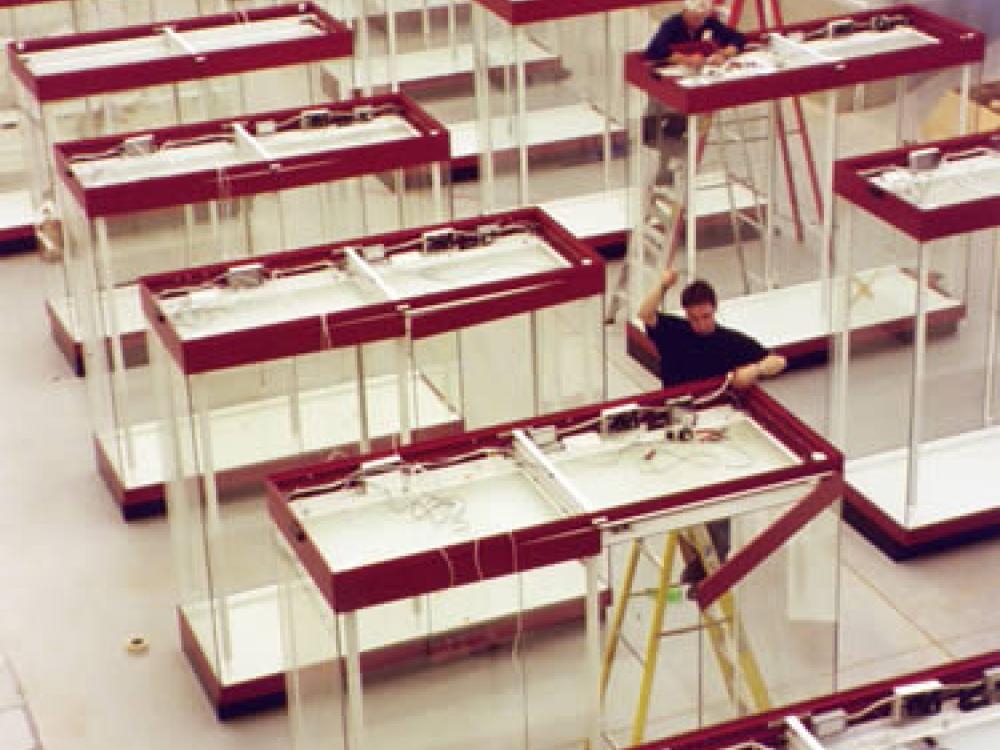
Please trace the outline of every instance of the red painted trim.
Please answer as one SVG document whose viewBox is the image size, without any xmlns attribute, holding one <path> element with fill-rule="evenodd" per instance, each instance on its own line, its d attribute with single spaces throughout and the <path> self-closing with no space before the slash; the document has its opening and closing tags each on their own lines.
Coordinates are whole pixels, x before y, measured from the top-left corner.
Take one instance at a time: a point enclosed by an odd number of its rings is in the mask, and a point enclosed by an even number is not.
<svg viewBox="0 0 1000 750">
<path fill-rule="evenodd" d="M 950 520 L 909 529 L 899 524 L 853 485 L 847 484 L 845 488 L 844 518 L 854 528 L 892 559 L 900 561 L 948 549 L 966 543 L 1000 536 L 1000 508 L 985 510 L 961 516 Z"/>
<path fill-rule="evenodd" d="M 652 68 L 639 50 L 626 55 L 625 75 L 628 82 L 683 114 L 703 114 L 734 106 L 830 90 L 842 87 L 982 61 L 985 54 L 985 35 L 910 4 L 833 17 L 865 20 L 875 15 L 900 13 L 908 15 L 917 29 L 937 38 L 940 43 L 931 49 L 921 48 L 890 51 L 798 69 L 787 69 L 768 74 L 686 88 L 671 78 L 658 79 L 652 75 Z M 785 27 L 781 32 L 814 30 L 824 27 L 830 18 Z M 766 32 L 748 35 L 751 44 L 766 40 Z"/>
<path fill-rule="evenodd" d="M 616 11 L 642 8 L 661 2 L 661 0 L 477 0 L 475 1 L 512 25 L 522 25 L 545 21 L 560 20 Z"/>
<path fill-rule="evenodd" d="M 164 513 L 166 508 L 165 486 L 160 483 L 131 488 L 126 487 L 115 466 L 107 454 L 101 441 L 94 437 L 95 455 L 98 472 L 119 508 L 124 520 L 128 521 Z"/>
<path fill-rule="evenodd" d="M 84 376 L 84 369 L 82 347 L 73 334 L 67 329 L 62 320 L 52 307 L 49 301 L 45 301 L 45 312 L 49 322 L 50 333 L 55 344 L 73 371 L 78 376 Z"/>
<path fill-rule="evenodd" d="M 11 72 L 38 101 L 43 102 L 108 93 L 147 86 L 236 74 L 266 68 L 299 64 L 350 56 L 353 52 L 353 37 L 350 29 L 311 2 L 302 3 L 112 29 L 14 42 L 7 47 Z M 109 42 L 159 36 L 162 29 L 168 26 L 180 32 L 239 25 L 247 21 L 297 17 L 306 14 L 314 15 L 323 34 L 314 37 L 266 43 L 249 47 L 207 52 L 196 56 L 181 56 L 38 76 L 31 71 L 25 59 L 31 54 Z"/>
<path fill-rule="evenodd" d="M 708 576 L 697 586 L 696 595 L 698 605 L 703 611 L 746 577 L 789 539 L 843 495 L 843 482 L 841 475 L 837 474 L 823 479 L 800 500 L 787 509 L 785 513 L 743 547 L 736 552 L 720 567 Z"/>
<path fill-rule="evenodd" d="M 922 209 L 876 186 L 859 173 L 877 167 L 906 166 L 909 152 L 921 148 L 936 146 L 944 154 L 956 153 L 973 147 L 984 146 L 995 149 L 1000 148 L 1000 128 L 992 132 L 910 146 L 838 161 L 834 165 L 834 188 L 839 196 L 865 210 L 919 242 L 928 242 L 936 239 L 998 226 L 1000 214 L 1000 193 L 960 204 L 935 208 Z"/>
<path fill-rule="evenodd" d="M 853 714 L 892 694 L 895 687 L 937 678 L 948 687 L 983 678 L 984 669 L 1000 665 L 1000 651 L 992 651 L 985 654 L 914 672 L 827 695 L 820 698 L 810 699 L 752 716 L 727 722 L 705 729 L 696 730 L 642 745 L 643 750 L 705 750 L 709 748 L 735 747 L 750 741 L 783 745 L 784 733 L 784 717 L 789 715 L 802 716 L 817 714 L 836 709 L 842 709 L 848 714 Z"/>
<path fill-rule="evenodd" d="M 272 324 L 186 342 L 182 342 L 163 314 L 155 297 L 172 289 L 188 287 L 209 281 L 231 266 L 247 262 L 243 260 L 144 277 L 140 282 L 142 304 L 147 321 L 186 374 L 196 374 L 227 367 L 405 336 L 407 318 L 411 318 L 413 336 L 422 337 L 602 293 L 606 279 L 601 258 L 535 207 L 444 223 L 285 253 L 259 256 L 253 259 L 271 270 L 298 266 L 318 260 L 342 259 L 344 247 L 393 246 L 420 236 L 423 232 L 446 226 L 467 230 L 484 224 L 522 222 L 536 225 L 544 239 L 568 261 L 568 268 L 449 291 L 378 303 L 352 310 Z"/>
<path fill-rule="evenodd" d="M 787 469 L 776 470 L 733 481 L 719 483 L 595 513 L 585 513 L 465 544 L 390 560 L 350 571 L 331 571 L 315 543 L 296 521 L 291 509 L 293 492 L 339 480 L 356 471 L 363 462 L 390 455 L 389 451 L 341 459 L 270 477 L 267 482 L 268 507 L 271 516 L 335 611 L 346 611 L 514 572 L 514 545 L 518 571 L 593 554 L 599 520 L 623 520 L 740 492 L 761 489 L 778 482 L 811 477 L 826 477 L 842 466 L 842 455 L 818 436 L 808 441 L 809 430 L 760 389 L 750 389 L 744 406 L 760 422 L 776 422 L 778 413 L 788 414 L 789 425 L 774 434 L 779 441 L 791 433 L 792 439 L 787 446 L 804 460 L 802 465 Z M 484 447 L 509 445 L 511 429 L 545 425 L 568 426 L 593 419 L 603 409 L 625 403 L 662 404 L 666 398 L 681 394 L 707 392 L 719 383 L 715 380 L 591 406 L 477 431 L 453 438 L 401 447 L 395 450 L 403 460 L 427 462 Z M 713 586 L 731 585 L 759 562 L 759 558 L 796 531 L 838 495 L 841 481 L 838 475 L 823 480 L 824 492 L 811 492 L 801 510 L 790 511 L 761 540 L 733 558 Z M 811 461 L 813 452 L 824 451 L 823 460 Z"/>
<path fill-rule="evenodd" d="M 55 1 L 64 2 L 68 5 L 71 5 L 72 0 L 0 0 L 0 9 L 16 9 L 50 3 Z"/>
<path fill-rule="evenodd" d="M 416 136 L 346 149 L 323 149 L 321 145 L 311 153 L 272 160 L 247 161 L 225 169 L 205 168 L 181 174 L 86 187 L 80 182 L 71 168 L 74 157 L 109 151 L 137 133 L 128 133 L 57 144 L 53 148 L 55 172 L 88 218 L 119 215 L 141 211 L 258 194 L 439 162 L 447 162 L 450 157 L 450 134 L 444 126 L 403 95 L 395 94 L 327 104 L 325 108 L 332 112 L 349 111 L 360 105 L 398 104 L 402 109 L 402 115 L 417 132 Z M 241 123 L 253 131 L 260 122 L 285 120 L 313 107 L 300 107 L 143 132 L 152 135 L 157 146 L 167 141 L 188 139 L 208 135 L 230 135 L 233 123 Z"/>
</svg>

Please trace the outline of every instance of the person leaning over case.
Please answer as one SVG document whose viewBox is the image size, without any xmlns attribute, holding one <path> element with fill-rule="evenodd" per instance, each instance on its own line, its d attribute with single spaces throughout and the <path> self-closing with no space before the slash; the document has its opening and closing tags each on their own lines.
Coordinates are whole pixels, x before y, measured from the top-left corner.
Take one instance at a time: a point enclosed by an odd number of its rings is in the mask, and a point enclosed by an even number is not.
<svg viewBox="0 0 1000 750">
<path fill-rule="evenodd" d="M 787 364 L 784 357 L 770 352 L 754 338 L 716 323 L 717 296 L 713 288 L 707 281 L 695 280 L 682 291 L 681 302 L 685 317 L 659 312 L 667 291 L 677 282 L 678 274 L 674 268 L 667 268 L 659 281 L 643 300 L 639 309 L 639 315 L 660 356 L 660 376 L 664 387 L 718 376 L 731 375 L 733 385 L 738 388 L 746 388 L 754 384 L 762 377 L 772 377 L 783 371 Z"/>
<path fill-rule="evenodd" d="M 711 0 L 685 0 L 683 10 L 666 18 L 646 47 L 644 54 L 645 58 L 652 61 L 663 61 L 697 69 L 706 64 L 718 65 L 742 51 L 747 41 L 743 34 L 723 23 L 715 14 Z"/>
<path fill-rule="evenodd" d="M 660 356 L 660 375 L 664 388 L 686 382 L 727 375 L 735 388 L 749 388 L 762 377 L 772 377 L 784 370 L 787 364 L 785 357 L 770 352 L 752 337 L 716 323 L 717 296 L 711 285 L 703 280 L 695 280 L 682 290 L 681 303 L 685 317 L 659 312 L 665 295 L 679 277 L 675 269 L 667 268 L 658 284 L 647 295 L 639 308 L 639 315 Z M 706 575 L 703 563 L 696 550 L 684 536 L 678 536 L 680 549 L 686 564 L 680 578 L 681 583 L 690 585 L 688 596 L 693 598 L 698 584 Z M 727 518 L 706 523 L 707 529 L 720 562 L 727 560 L 731 544 L 730 522 Z"/>
</svg>

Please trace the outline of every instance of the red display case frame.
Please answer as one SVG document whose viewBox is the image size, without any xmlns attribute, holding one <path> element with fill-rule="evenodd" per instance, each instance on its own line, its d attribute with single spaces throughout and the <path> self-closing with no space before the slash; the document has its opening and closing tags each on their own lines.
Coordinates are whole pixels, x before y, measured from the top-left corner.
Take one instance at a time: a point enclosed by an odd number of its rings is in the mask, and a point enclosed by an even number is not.
<svg viewBox="0 0 1000 750">
<path fill-rule="evenodd" d="M 789 716 L 801 717 L 841 709 L 851 716 L 882 700 L 888 701 L 894 694 L 895 687 L 918 683 L 929 680 L 939 680 L 945 687 L 961 685 L 981 679 L 985 670 L 1000 665 L 1000 650 L 987 653 L 863 685 L 818 698 L 800 702 L 752 716 L 723 723 L 709 728 L 676 735 L 668 739 L 653 742 L 643 746 L 647 750 L 706 750 L 751 746 L 754 742 L 775 747 L 784 747 L 785 728 L 784 719 Z M 887 702 L 881 714 L 886 715 L 891 707 Z"/>
<path fill-rule="evenodd" d="M 144 277 L 140 282 L 144 314 L 184 373 L 191 374 L 317 351 L 328 338 L 327 347 L 356 345 L 404 335 L 407 317 L 417 313 L 408 326 L 413 338 L 423 338 L 464 326 L 555 305 L 589 295 L 603 293 L 605 286 L 603 261 L 601 257 L 536 208 L 514 210 L 349 240 L 302 250 L 254 257 L 267 270 L 294 268 L 342 257 L 344 249 L 380 245 L 391 247 L 419 239 L 424 233 L 450 227 L 464 232 L 485 224 L 520 223 L 535 225 L 540 236 L 567 262 L 568 267 L 525 276 L 375 304 L 361 309 L 330 314 L 321 320 L 315 316 L 183 343 L 158 307 L 157 296 L 176 288 L 185 288 L 207 282 L 244 261 L 216 264 L 181 271 Z M 482 299 L 499 293 L 501 298 Z M 457 306 L 462 300 L 470 300 L 467 305 Z"/>
<path fill-rule="evenodd" d="M 309 0 L 291 4 L 177 20 L 15 42 L 8 46 L 7 52 L 12 74 L 41 102 L 88 96 L 147 86 L 233 74 L 252 70 L 349 56 L 353 54 L 352 30 Z M 23 57 L 36 53 L 95 44 L 159 36 L 163 28 L 168 26 L 179 32 L 209 29 L 247 22 L 293 17 L 304 13 L 314 14 L 323 33 L 315 38 L 273 42 L 241 48 L 102 67 L 100 75 L 95 75 L 93 70 L 73 71 L 48 75 L 35 75 Z"/>
<path fill-rule="evenodd" d="M 604 411 L 628 404 L 644 407 L 662 406 L 666 400 L 683 395 L 718 393 L 719 381 L 715 379 L 489 428 L 326 462 L 273 475 L 267 480 L 267 505 L 272 519 L 334 612 L 343 613 L 393 600 L 596 554 L 601 548 L 600 526 L 699 503 L 714 498 L 749 492 L 810 477 L 822 477 L 815 489 L 700 583 L 696 598 L 699 607 L 708 607 L 752 571 L 777 548 L 842 495 L 843 454 L 758 387 L 739 392 L 739 404 L 776 440 L 803 461 L 795 466 L 770 470 L 739 479 L 722 481 L 623 506 L 577 514 L 515 532 L 449 546 L 445 550 L 450 565 L 445 565 L 440 551 L 419 553 L 339 574 L 329 570 L 318 547 L 300 525 L 292 511 L 292 493 L 340 480 L 358 471 L 364 463 L 395 455 L 405 462 L 432 462 L 477 450 L 510 446 L 512 430 L 551 427 L 562 429 L 593 422 Z M 464 653 L 470 643 L 454 635 L 447 643 L 432 639 L 362 655 L 362 669 L 430 657 L 440 658 L 449 646 Z M 580 615 L 576 602 L 531 613 L 523 626 L 534 627 Z M 225 690 L 212 675 L 203 656 L 188 653 L 208 694 L 224 697 Z M 494 642 L 507 633 L 502 627 L 493 633 Z M 478 647 L 490 644 L 481 642 L 479 633 L 473 638 Z"/>
<path fill-rule="evenodd" d="M 905 146 L 895 149 L 839 160 L 834 165 L 834 188 L 837 195 L 864 210 L 920 243 L 997 226 L 1000 215 L 1000 195 L 990 196 L 953 205 L 923 209 L 891 193 L 871 184 L 863 175 L 867 171 L 880 168 L 907 167 L 910 152 L 933 146 L 938 148 L 943 156 L 978 147 L 1000 149 L 1000 129 L 992 132 L 978 133 L 946 140 Z"/>
<path fill-rule="evenodd" d="M 299 156 L 249 162 L 220 170 L 212 168 L 177 175 L 88 188 L 75 178 L 70 167 L 76 155 L 110 151 L 127 140 L 140 134 L 150 137 L 155 146 L 169 141 L 232 133 L 232 124 L 238 123 L 253 131 L 260 122 L 284 121 L 316 106 L 292 108 L 219 119 L 149 131 L 140 131 L 56 144 L 52 153 L 58 177 L 89 219 L 143 210 L 169 207 L 200 200 L 223 198 L 219 183 L 220 172 L 226 180 L 225 198 L 334 180 L 346 179 L 380 171 L 417 166 L 438 161 L 446 165 L 450 156 L 450 136 L 446 127 L 403 94 L 388 94 L 374 97 L 328 103 L 322 108 L 332 113 L 349 112 L 360 106 L 394 106 L 418 135 L 404 139 L 327 152 L 320 150 Z M 83 373 L 81 344 L 51 306 L 45 305 L 51 333 L 57 346 L 77 373 Z M 145 362 L 145 333 L 126 335 L 123 344 L 128 362 Z"/>
<path fill-rule="evenodd" d="M 928 55 L 926 47 L 896 50 L 778 71 L 769 74 L 717 81 L 708 84 L 685 87 L 669 77 L 659 78 L 654 73 L 654 65 L 645 59 L 641 51 L 626 55 L 625 74 L 628 82 L 683 114 L 703 114 L 734 106 L 775 100 L 778 91 L 781 98 L 805 95 L 842 87 L 982 61 L 985 51 L 985 34 L 911 4 L 902 4 L 786 26 L 748 35 L 748 44 L 764 42 L 771 31 L 787 34 L 797 32 L 813 32 L 824 28 L 829 21 L 842 18 L 862 22 L 885 14 L 907 16 L 914 28 L 937 39 L 941 43 L 934 47 L 934 55 Z"/>
<path fill-rule="evenodd" d="M 917 144 L 840 160 L 834 164 L 834 188 L 838 196 L 896 229 L 919 244 L 953 236 L 1000 226 L 1000 194 L 957 204 L 924 209 L 874 185 L 862 175 L 866 172 L 879 168 L 906 167 L 911 151 L 934 146 L 944 155 L 979 147 L 1000 148 L 1000 130 L 927 143 Z M 997 535 L 1000 531 L 1000 508 L 981 511 L 911 529 L 899 523 L 849 483 L 847 487 L 844 517 L 856 530 L 893 559 L 902 560 Z M 928 313 L 928 328 L 933 328 L 936 318 Z"/>
<path fill-rule="evenodd" d="M 328 569 L 315 545 L 306 536 L 289 509 L 291 492 L 339 480 L 357 471 L 363 463 L 397 455 L 405 462 L 432 462 L 479 449 L 509 446 L 512 430 L 552 426 L 562 429 L 594 421 L 604 411 L 628 404 L 653 407 L 680 395 L 709 393 L 717 388 L 719 381 L 711 380 L 683 386 L 508 424 L 362 456 L 340 459 L 271 476 L 268 480 L 268 506 L 273 520 L 300 557 L 334 610 L 341 612 L 381 603 L 389 599 L 426 593 L 457 583 L 471 582 L 482 577 L 471 556 L 473 543 L 461 544 L 447 552 L 457 554 L 454 575 L 444 567 L 438 553 L 424 553 L 337 575 Z M 564 527 L 568 518 L 538 527 L 524 538 L 533 542 L 527 557 L 516 556 L 521 570 L 534 558 L 547 565 L 564 551 L 561 535 L 574 528 L 590 529 L 597 524 L 614 523 L 723 496 L 754 491 L 770 486 L 828 473 L 836 478 L 806 504 L 809 511 L 803 519 L 786 517 L 781 538 L 762 536 L 734 555 L 699 586 L 698 603 L 704 608 L 757 565 L 758 561 L 834 500 L 842 484 L 837 476 L 843 469 L 842 454 L 757 386 L 740 393 L 740 404 L 769 434 L 802 460 L 799 465 L 766 471 L 747 477 L 719 482 L 622 506 L 571 516 L 577 526 Z M 509 535 L 501 534 L 496 545 L 479 541 L 478 561 L 489 578 L 514 572 Z M 391 579 L 392 589 L 386 588 L 382 579 Z M 551 542 L 538 542 L 547 537 L 552 531 Z"/>
</svg>

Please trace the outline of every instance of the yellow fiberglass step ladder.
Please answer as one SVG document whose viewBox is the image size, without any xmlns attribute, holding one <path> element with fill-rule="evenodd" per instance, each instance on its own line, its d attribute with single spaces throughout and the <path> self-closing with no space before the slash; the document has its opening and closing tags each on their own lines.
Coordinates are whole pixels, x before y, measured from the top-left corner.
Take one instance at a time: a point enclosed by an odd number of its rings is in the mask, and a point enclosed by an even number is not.
<svg viewBox="0 0 1000 750">
<path fill-rule="evenodd" d="M 663 630 L 666 610 L 674 584 L 671 575 L 680 545 L 685 544 L 700 559 L 706 574 L 712 574 L 721 564 L 710 534 L 703 524 L 666 534 L 661 558 L 655 561 L 658 568 L 658 584 L 653 590 L 634 590 L 635 576 L 643 550 L 643 540 L 637 539 L 631 542 L 607 637 L 603 658 L 600 684 L 602 701 L 606 694 L 629 602 L 636 597 L 653 595 L 654 603 L 646 639 L 645 652 L 639 656 L 642 663 L 641 681 L 631 729 L 630 744 L 639 745 L 644 740 L 661 639 L 700 628 L 707 634 L 729 698 L 741 715 L 762 712 L 772 705 L 766 686 L 741 621 L 736 613 L 732 592 L 727 592 L 701 612 L 699 625 L 672 630 Z"/>
</svg>

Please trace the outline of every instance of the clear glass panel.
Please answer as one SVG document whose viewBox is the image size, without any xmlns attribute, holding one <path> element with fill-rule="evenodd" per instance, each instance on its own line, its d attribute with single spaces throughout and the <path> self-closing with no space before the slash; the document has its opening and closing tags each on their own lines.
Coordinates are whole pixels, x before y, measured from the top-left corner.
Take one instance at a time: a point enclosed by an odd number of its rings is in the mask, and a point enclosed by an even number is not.
<svg viewBox="0 0 1000 750">
<path fill-rule="evenodd" d="M 534 326 L 536 366 L 535 378 L 538 397 L 538 414 L 601 401 L 606 397 L 604 342 L 602 321 L 603 317 L 603 296 L 594 296 L 539 310 L 534 313 Z"/>
<path fill-rule="evenodd" d="M 494 177 L 492 208 L 554 202 L 558 216 L 580 236 L 607 234 L 624 230 L 625 146 L 624 92 L 621 62 L 624 52 L 644 44 L 652 30 L 650 15 L 643 10 L 633 9 L 606 13 L 593 13 L 552 21 L 515 26 L 487 11 L 481 14 L 485 29 L 479 40 L 485 47 L 479 81 L 480 113 L 479 140 L 489 146 L 485 171 Z"/>
<path fill-rule="evenodd" d="M 838 589 L 838 513 L 836 508 L 822 512 L 703 611 L 694 598 L 697 582 L 754 539 L 799 501 L 812 484 L 803 484 L 792 490 L 767 491 L 727 517 L 703 518 L 696 524 L 665 531 L 643 533 L 635 540 L 613 545 L 608 551 L 608 582 L 615 595 L 607 619 L 606 651 L 607 679 L 604 694 L 604 733 L 615 746 L 624 747 L 830 692 L 835 685 Z"/>
<path fill-rule="evenodd" d="M 991 232 L 978 233 L 929 243 L 922 247 L 927 267 L 927 304 L 933 305 L 937 295 L 944 295 L 956 304 L 966 303 L 962 319 L 929 313 L 923 362 L 917 361 L 919 380 L 919 399 L 913 406 L 918 424 L 918 447 L 911 460 L 907 501 L 906 526 L 912 528 L 995 507 L 1000 496 L 982 491 L 975 467 L 988 465 L 997 443 L 990 441 L 984 412 L 989 386 L 987 369 L 990 326 L 995 320 L 995 312 L 990 309 L 990 291 L 993 267 Z M 975 294 L 965 294 L 967 279 L 975 279 Z"/>
<path fill-rule="evenodd" d="M 465 400 L 464 357 L 466 353 L 464 345 L 466 331 L 446 333 L 412 341 L 412 367 L 409 381 L 415 409 L 411 416 L 413 428 L 432 428 L 439 423 L 442 409 L 461 415 L 466 419 L 465 426 L 469 430 L 468 417 L 469 406 Z"/>
<path fill-rule="evenodd" d="M 464 329 L 460 333 L 464 425 L 467 430 L 533 416 L 539 413 L 536 389 L 537 380 L 532 352 L 531 315 L 523 314 Z"/>
<path fill-rule="evenodd" d="M 182 123 L 180 103 L 177 99 L 177 88 L 169 83 L 164 85 L 140 87 L 107 94 L 101 97 L 104 120 L 102 134 L 111 134 L 165 127 Z"/>
<path fill-rule="evenodd" d="M 525 699 L 523 680 L 524 658 L 514 637 L 524 598 L 520 576 L 509 576 L 363 610 L 359 615 L 364 710 L 363 747 L 367 750 L 381 750 L 397 746 L 401 737 L 435 737 L 436 746 L 501 748 L 524 747 Z M 408 658 L 417 660 L 412 670 L 401 671 L 398 665 Z"/>
<path fill-rule="evenodd" d="M 0 8 L 0 35 L 5 41 L 13 39 L 31 39 L 53 35 L 69 34 L 76 31 L 73 10 L 74 3 L 70 0 L 61 0 L 57 2 L 36 2 L 21 6 Z M 0 107 L 11 107 L 14 103 L 14 91 L 13 82 L 9 74 L 9 66 L 6 53 L 0 61 Z"/>
<path fill-rule="evenodd" d="M 286 680 L 287 700 L 293 747 L 299 749 L 320 748 L 332 750 L 347 750 L 347 736 L 345 709 L 347 703 L 343 674 L 342 649 L 333 612 L 284 540 L 276 533 L 281 611 L 280 627 L 282 647 L 287 673 Z"/>
</svg>

